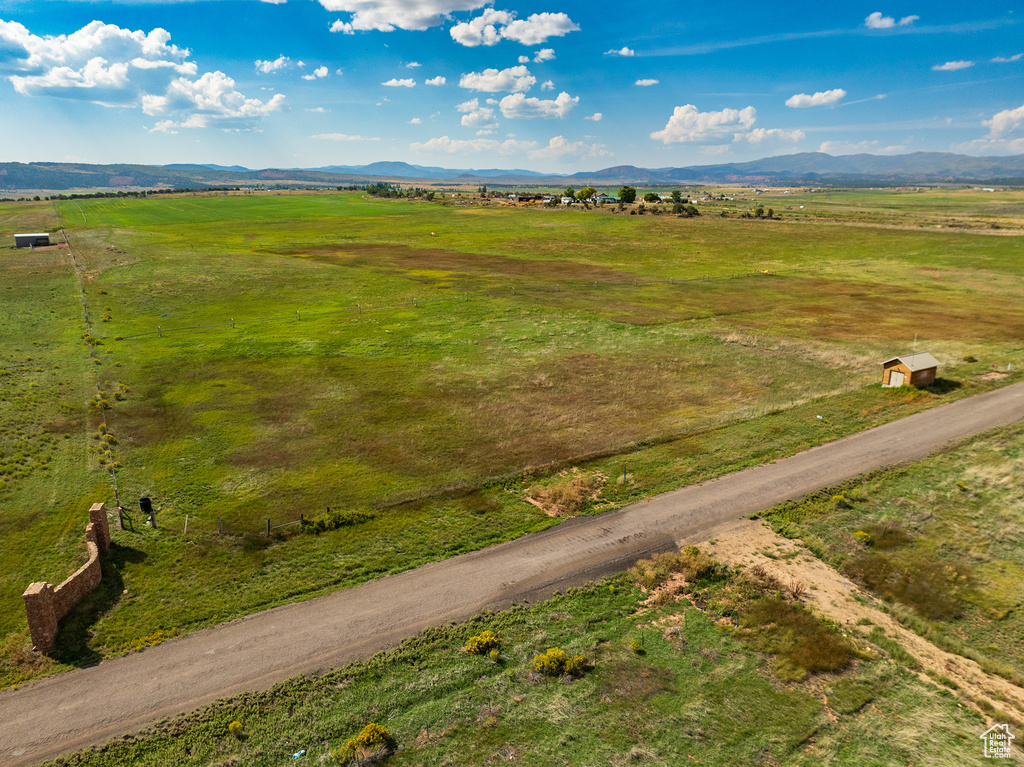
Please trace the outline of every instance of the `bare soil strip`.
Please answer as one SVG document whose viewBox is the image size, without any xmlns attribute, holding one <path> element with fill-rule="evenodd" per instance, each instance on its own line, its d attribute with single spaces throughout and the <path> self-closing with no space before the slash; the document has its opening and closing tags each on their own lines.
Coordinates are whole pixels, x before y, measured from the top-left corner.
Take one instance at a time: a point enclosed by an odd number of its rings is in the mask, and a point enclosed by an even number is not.
<svg viewBox="0 0 1024 767">
<path fill-rule="evenodd" d="M 944 445 L 1024 419 L 1024 384 L 1017 384 L 923 412 L 778 461 L 691 486 L 597 516 L 575 518 L 540 533 L 371 582 L 321 598 L 280 607 L 170 641 L 147 650 L 0 693 L 0 763 L 13 766 L 31 764 L 117 736 L 245 690 L 263 689 L 299 673 L 317 673 L 390 647 L 427 626 L 466 619 L 485 609 L 502 609 L 514 603 L 539 601 L 558 591 L 629 568 L 637 559 L 687 543 L 707 541 L 739 518 L 882 467 L 920 459 Z M 910 634 L 906 639 L 909 651 L 925 656 Z"/>
<path fill-rule="evenodd" d="M 1005 679 L 987 673 L 974 661 L 945 651 L 900 624 L 884 611 L 875 606 L 876 601 L 847 578 L 816 558 L 812 553 L 797 543 L 777 535 L 761 522 L 742 520 L 718 531 L 703 547 L 715 558 L 730 565 L 748 568 L 759 564 L 782 584 L 801 583 L 807 588 L 800 599 L 804 604 L 841 625 L 851 635 L 866 635 L 877 625 L 921 662 L 922 666 L 955 682 L 960 687 L 955 692 L 966 704 L 978 709 L 990 723 L 996 723 L 990 713 L 977 705 L 979 699 L 1019 717 L 1024 717 L 1024 690 Z M 932 684 L 936 683 L 922 671 L 918 676 Z M 869 620 L 874 625 L 857 625 L 863 619 Z"/>
</svg>

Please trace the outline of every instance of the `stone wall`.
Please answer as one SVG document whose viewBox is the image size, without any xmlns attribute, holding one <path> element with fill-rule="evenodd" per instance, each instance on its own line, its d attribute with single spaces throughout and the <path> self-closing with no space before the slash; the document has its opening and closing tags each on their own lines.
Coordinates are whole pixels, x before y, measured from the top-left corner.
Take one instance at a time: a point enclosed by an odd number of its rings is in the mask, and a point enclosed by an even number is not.
<svg viewBox="0 0 1024 767">
<path fill-rule="evenodd" d="M 59 620 L 69 613 L 84 597 L 96 588 L 102 579 L 101 557 L 109 547 L 111 538 L 105 504 L 93 504 L 89 511 L 90 521 L 86 528 L 86 543 L 89 555 L 88 561 L 57 587 L 45 582 L 37 582 L 30 585 L 23 594 L 33 646 L 37 651 L 49 653 L 55 649 Z"/>
</svg>

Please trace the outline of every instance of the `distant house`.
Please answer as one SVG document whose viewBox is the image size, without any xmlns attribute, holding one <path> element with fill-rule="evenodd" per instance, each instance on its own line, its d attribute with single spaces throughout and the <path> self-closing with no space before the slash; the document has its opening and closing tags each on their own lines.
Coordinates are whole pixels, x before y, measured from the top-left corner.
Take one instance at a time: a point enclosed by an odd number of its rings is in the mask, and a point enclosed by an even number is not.
<svg viewBox="0 0 1024 767">
<path fill-rule="evenodd" d="M 14 234 L 16 248 L 29 247 L 49 246 L 50 242 L 49 233 L 30 233 L 26 234 Z"/>
<path fill-rule="evenodd" d="M 576 202 L 575 198 L 566 196 L 562 196 L 561 199 L 561 204 L 566 205 L 570 205 Z"/>
<path fill-rule="evenodd" d="M 883 378 L 882 383 L 884 387 L 894 387 L 908 384 L 920 388 L 930 385 L 935 381 L 938 362 L 932 355 L 926 352 L 919 352 L 893 358 L 882 363 L 883 367 Z"/>
<path fill-rule="evenodd" d="M 618 197 L 605 194 L 595 195 L 592 199 L 595 204 L 607 203 L 616 203 L 620 202 L 620 198 Z"/>
</svg>

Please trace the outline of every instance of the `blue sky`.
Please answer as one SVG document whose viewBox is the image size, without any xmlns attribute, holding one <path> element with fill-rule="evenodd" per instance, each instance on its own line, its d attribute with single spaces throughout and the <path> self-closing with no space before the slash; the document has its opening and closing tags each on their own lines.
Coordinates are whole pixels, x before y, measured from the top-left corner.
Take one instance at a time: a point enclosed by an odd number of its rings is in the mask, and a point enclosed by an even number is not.
<svg viewBox="0 0 1024 767">
<path fill-rule="evenodd" d="M 84 0 L 0 0 L 0 161 L 129 162 L 155 164 L 190 162 L 267 167 L 315 167 L 389 160 L 463 168 L 521 168 L 569 173 L 623 164 L 656 167 L 732 162 L 803 151 L 890 154 L 918 151 L 950 151 L 976 155 L 1024 154 L 1024 9 L 1015 13 L 1014 2 L 929 2 L 894 0 L 864 3 L 622 3 L 557 0 L 485 3 L 478 0 L 147 0 L 95 2 Z"/>
</svg>

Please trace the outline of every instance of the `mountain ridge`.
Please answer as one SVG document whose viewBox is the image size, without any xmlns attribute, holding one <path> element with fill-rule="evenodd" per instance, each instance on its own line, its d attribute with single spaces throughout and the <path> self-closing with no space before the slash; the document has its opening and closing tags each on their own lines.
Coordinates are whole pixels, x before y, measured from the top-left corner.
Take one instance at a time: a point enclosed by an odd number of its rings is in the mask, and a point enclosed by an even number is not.
<svg viewBox="0 0 1024 767">
<path fill-rule="evenodd" d="M 634 184 L 654 186 L 724 183 L 764 185 L 814 185 L 818 186 L 899 185 L 919 183 L 988 183 L 1024 185 L 1024 155 L 980 157 L 941 152 L 919 152 L 897 155 L 852 154 L 835 156 L 817 152 L 773 156 L 745 162 L 647 169 L 627 164 L 570 174 L 548 174 L 522 169 L 458 169 L 413 165 L 399 161 L 383 161 L 362 165 L 334 165 L 317 168 L 275 168 L 251 169 L 240 166 L 188 163 L 164 165 L 60 163 L 56 162 L 0 163 L 0 190 L 54 190 L 173 188 L 203 188 L 223 186 L 324 186 L 363 184 L 376 181 L 409 182 L 453 182 L 526 186 L 559 185 L 566 183 L 599 186 Z"/>
</svg>

